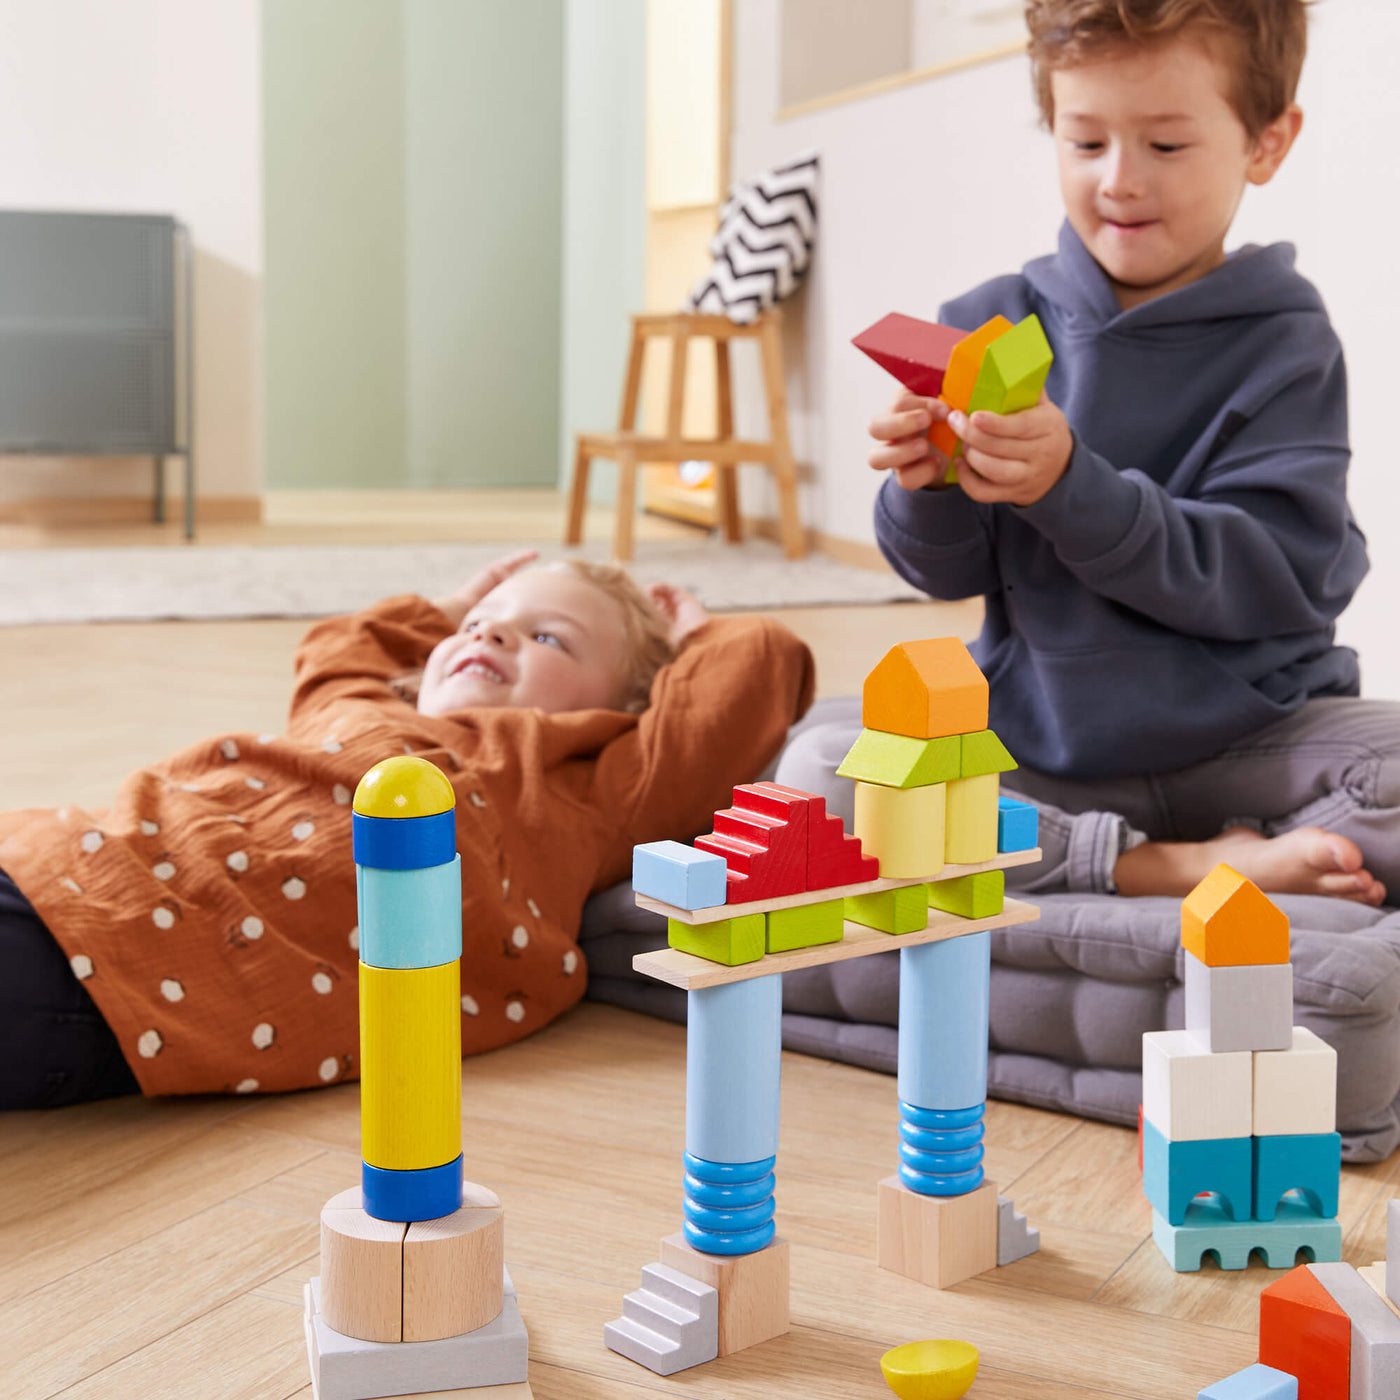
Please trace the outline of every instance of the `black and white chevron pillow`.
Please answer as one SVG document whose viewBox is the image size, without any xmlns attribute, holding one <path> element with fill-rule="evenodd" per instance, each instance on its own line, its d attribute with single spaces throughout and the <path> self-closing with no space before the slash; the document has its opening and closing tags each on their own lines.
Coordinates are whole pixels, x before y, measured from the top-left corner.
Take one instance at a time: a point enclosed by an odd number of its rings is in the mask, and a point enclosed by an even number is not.
<svg viewBox="0 0 1400 1400">
<path fill-rule="evenodd" d="M 794 293 L 808 266 L 816 236 L 816 191 L 820 158 L 814 150 L 731 188 L 729 197 L 720 212 L 720 227 L 709 246 L 715 262 L 690 293 L 686 308 L 699 312 L 725 315 L 741 325 L 753 322 L 764 309 Z"/>
</svg>

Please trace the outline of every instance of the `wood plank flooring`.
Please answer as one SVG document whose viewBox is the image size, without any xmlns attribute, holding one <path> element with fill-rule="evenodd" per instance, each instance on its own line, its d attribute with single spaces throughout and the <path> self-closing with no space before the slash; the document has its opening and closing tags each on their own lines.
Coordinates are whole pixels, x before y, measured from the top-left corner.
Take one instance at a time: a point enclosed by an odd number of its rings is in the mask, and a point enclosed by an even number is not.
<svg viewBox="0 0 1400 1400">
<path fill-rule="evenodd" d="M 889 1395 L 877 1367 L 881 1351 L 916 1337 L 962 1336 L 982 1350 L 975 1400 L 1078 1400 L 1107 1396 L 1181 1400 L 1256 1357 L 1257 1294 L 1276 1272 L 1173 1274 L 1151 1243 L 1131 1132 L 1015 1105 L 989 1104 L 987 1172 L 1042 1231 L 1041 1253 L 940 1294 L 879 1270 L 874 1265 L 875 1183 L 895 1167 L 895 1087 L 890 1077 L 796 1055 L 785 1055 L 778 1226 L 792 1244 L 792 1331 L 785 1337 L 666 1381 L 605 1350 L 600 1332 L 680 1219 L 685 1043 L 680 1027 L 589 1004 L 528 1041 L 464 1063 L 463 1135 L 470 1174 L 499 1191 L 507 1212 L 507 1252 L 531 1338 L 531 1384 L 539 1400 L 645 1400 L 657 1396 L 781 1400 L 870 1400 Z M 358 1177 L 358 1087 L 253 1100 L 114 1101 L 55 1112 L 0 1116 L 0 1394 L 9 1400 L 311 1400 L 301 1322 L 301 1285 L 317 1269 L 319 1207 Z M 0 804 L 104 803 L 121 775 L 144 760 L 221 729 L 277 729 L 286 705 L 292 649 L 304 623 L 230 623 L 0 629 Z M 788 611 L 782 615 L 816 650 L 824 693 L 849 693 L 893 640 L 976 628 L 976 609 L 927 605 Z M 1397 1192 L 1398 1159 L 1344 1171 L 1341 1204 L 1346 1259 L 1364 1265 L 1385 1255 L 1385 1202 Z M 349 521 L 361 538 L 421 538 L 411 520 L 375 532 Z M 501 517 L 475 538 L 521 538 L 519 518 Z M 81 542 L 63 531 L 38 545 Z"/>
</svg>

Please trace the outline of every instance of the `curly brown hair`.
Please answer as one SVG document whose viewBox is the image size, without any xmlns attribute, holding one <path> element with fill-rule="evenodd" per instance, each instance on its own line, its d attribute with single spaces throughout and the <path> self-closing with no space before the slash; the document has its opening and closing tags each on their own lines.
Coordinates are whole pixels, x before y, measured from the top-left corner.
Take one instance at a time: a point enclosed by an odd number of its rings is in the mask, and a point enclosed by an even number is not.
<svg viewBox="0 0 1400 1400">
<path fill-rule="evenodd" d="M 1306 50 L 1308 0 L 1026 0 L 1034 92 L 1044 123 L 1053 125 L 1052 72 L 1082 63 L 1113 47 L 1123 45 L 1142 47 L 1164 42 L 1189 29 L 1222 38 L 1231 70 L 1230 102 L 1252 140 L 1293 102 Z"/>
</svg>

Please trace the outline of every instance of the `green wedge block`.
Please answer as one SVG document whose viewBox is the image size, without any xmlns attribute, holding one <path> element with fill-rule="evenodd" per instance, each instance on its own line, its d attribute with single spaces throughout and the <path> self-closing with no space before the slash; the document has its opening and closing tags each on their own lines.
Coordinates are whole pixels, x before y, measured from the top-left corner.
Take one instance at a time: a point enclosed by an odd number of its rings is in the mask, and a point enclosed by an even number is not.
<svg viewBox="0 0 1400 1400">
<path fill-rule="evenodd" d="M 862 731 L 837 770 L 839 775 L 883 786 L 903 789 L 937 784 L 959 777 L 962 758 L 960 736 L 954 735 L 929 739 L 915 738 L 866 728 Z"/>
<path fill-rule="evenodd" d="M 969 415 L 980 410 L 988 410 L 1001 414 L 1010 414 L 1029 408 L 1038 402 L 1053 360 L 1053 354 L 1038 318 L 1032 313 L 987 347 L 969 404 Z"/>
<path fill-rule="evenodd" d="M 994 732 L 989 729 L 961 735 L 960 777 L 972 777 L 1014 770 L 1018 765 Z"/>
<path fill-rule="evenodd" d="M 853 922 L 892 934 L 902 934 L 920 930 L 927 926 L 929 904 L 927 887 L 923 885 L 911 885 L 891 890 L 845 898 L 845 918 Z"/>
<path fill-rule="evenodd" d="M 971 919 L 986 918 L 1001 912 L 1004 902 L 1004 875 L 1001 870 L 981 872 L 931 884 L 927 887 L 929 907 Z"/>
<path fill-rule="evenodd" d="M 752 962 L 765 954 L 765 917 L 762 912 L 709 923 L 693 925 L 672 919 L 668 921 L 668 942 L 671 947 L 711 961 L 731 966 Z"/>
<path fill-rule="evenodd" d="M 844 933 L 844 900 L 837 899 L 814 904 L 776 909 L 767 913 L 766 949 L 770 953 L 842 941 Z"/>
</svg>

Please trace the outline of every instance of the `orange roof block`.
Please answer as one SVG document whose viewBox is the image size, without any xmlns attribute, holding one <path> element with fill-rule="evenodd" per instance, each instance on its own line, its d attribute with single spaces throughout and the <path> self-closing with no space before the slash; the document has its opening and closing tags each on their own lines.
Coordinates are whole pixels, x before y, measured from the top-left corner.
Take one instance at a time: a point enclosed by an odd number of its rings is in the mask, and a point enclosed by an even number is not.
<svg viewBox="0 0 1400 1400">
<path fill-rule="evenodd" d="M 865 728 L 922 739 L 977 732 L 988 728 L 989 685 L 962 641 L 950 637 L 902 643 L 892 648 L 864 680 L 862 722 Z"/>
<path fill-rule="evenodd" d="M 1208 966 L 1226 966 L 1287 963 L 1290 959 L 1289 919 L 1255 884 L 1225 863 L 1218 864 L 1183 901 L 1181 910 L 1182 946 Z"/>
</svg>

